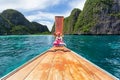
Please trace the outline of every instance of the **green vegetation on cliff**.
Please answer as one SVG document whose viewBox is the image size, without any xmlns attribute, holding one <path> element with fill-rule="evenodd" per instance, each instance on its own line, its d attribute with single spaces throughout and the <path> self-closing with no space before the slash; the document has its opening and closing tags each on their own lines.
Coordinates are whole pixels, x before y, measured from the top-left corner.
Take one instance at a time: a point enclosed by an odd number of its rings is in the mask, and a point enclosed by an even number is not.
<svg viewBox="0 0 120 80">
<path fill-rule="evenodd" d="M 80 15 L 81 10 L 76 8 L 74 10 L 73 9 L 70 15 L 70 16 L 64 19 L 64 33 L 67 34 L 73 34 L 74 27 L 77 20 L 79 13 Z"/>
<path fill-rule="evenodd" d="M 106 10 L 107 8 L 111 8 L 113 1 L 111 0 L 87 0 L 86 2 L 83 10 L 79 16 L 77 22 L 75 26 L 74 33 L 89 33 L 89 32 L 91 28 L 92 27 L 96 25 L 99 20 L 99 14 L 100 16 L 102 12 L 100 11 L 102 10 Z M 78 30 L 79 28 L 79 32 Z"/>
<path fill-rule="evenodd" d="M 120 26 L 120 4 L 119 6 L 120 0 L 86 0 L 86 2 L 82 11 L 81 11 L 78 9 L 74 9 L 71 13 L 71 15 L 66 18 L 65 17 L 64 24 L 64 33 L 67 34 L 120 34 L 120 29 L 119 24 Z M 77 14 L 77 15 L 74 14 L 78 13 Z"/>
<path fill-rule="evenodd" d="M 10 31 L 12 24 L 0 14 L 0 35 L 3 34 L 10 34 Z"/>
<path fill-rule="evenodd" d="M 30 22 L 25 18 L 23 14 L 15 10 L 11 9 L 6 9 L 8 10 L 4 10 L 0 15 L 0 35 L 15 34 L 36 34 L 45 32 L 45 33 L 50 31 L 48 29 L 47 26 L 39 24 L 40 23 L 34 22 Z"/>
<path fill-rule="evenodd" d="M 30 31 L 27 27 L 19 25 L 17 26 L 12 27 L 11 31 L 10 29 L 11 34 L 19 34 L 17 35 L 22 34 L 31 34 L 27 32 L 31 32 Z"/>
</svg>

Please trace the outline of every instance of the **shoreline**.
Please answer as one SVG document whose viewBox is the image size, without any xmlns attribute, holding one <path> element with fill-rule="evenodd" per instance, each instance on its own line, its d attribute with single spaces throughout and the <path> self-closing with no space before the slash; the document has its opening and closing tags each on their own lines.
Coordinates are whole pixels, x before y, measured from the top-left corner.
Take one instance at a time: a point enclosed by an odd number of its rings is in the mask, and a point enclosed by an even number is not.
<svg viewBox="0 0 120 80">
<path fill-rule="evenodd" d="M 120 36 L 120 34 L 63 34 L 66 35 L 72 35 L 85 36 Z M 1 36 L 36 36 L 49 35 L 53 35 L 51 34 L 28 34 L 22 35 L 16 34 L 14 35 L 0 35 Z"/>
</svg>

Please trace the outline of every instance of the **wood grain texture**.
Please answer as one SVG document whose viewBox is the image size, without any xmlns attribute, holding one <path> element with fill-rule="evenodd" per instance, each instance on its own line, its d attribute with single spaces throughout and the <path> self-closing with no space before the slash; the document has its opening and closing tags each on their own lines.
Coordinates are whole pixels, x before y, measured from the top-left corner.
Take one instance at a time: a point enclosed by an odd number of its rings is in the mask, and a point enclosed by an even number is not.
<svg viewBox="0 0 120 80">
<path fill-rule="evenodd" d="M 33 60 L 26 64 L 21 67 L 15 71 L 4 77 L 2 80 L 116 80 L 115 77 L 112 76 L 108 74 L 99 68 L 95 66 L 86 60 L 82 58 L 83 57 L 77 55 L 73 52 L 65 47 L 53 47 L 42 55 L 39 56 Z"/>
</svg>

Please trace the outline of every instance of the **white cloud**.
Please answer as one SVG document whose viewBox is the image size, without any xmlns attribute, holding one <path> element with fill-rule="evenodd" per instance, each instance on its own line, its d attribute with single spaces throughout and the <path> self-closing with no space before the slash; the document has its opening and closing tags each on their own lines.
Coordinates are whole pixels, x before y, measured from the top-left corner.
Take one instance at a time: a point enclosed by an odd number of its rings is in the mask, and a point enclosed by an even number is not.
<svg viewBox="0 0 120 80">
<path fill-rule="evenodd" d="M 55 14 L 44 12 L 37 12 L 37 13 L 32 15 L 26 16 L 27 19 L 31 21 L 36 21 L 42 24 L 47 25 L 49 30 L 51 31 L 54 21 L 54 16 Z"/>
<path fill-rule="evenodd" d="M 77 1 L 73 1 L 68 4 L 73 8 L 78 8 L 82 10 L 83 10 L 84 5 L 86 1 L 87 0 L 75 0 Z"/>
<path fill-rule="evenodd" d="M 2 11 L 6 9 L 13 8 L 11 9 L 16 9 L 29 10 L 33 10 L 44 9 L 50 6 L 51 6 L 59 4 L 60 0 L 55 0 L 51 2 L 51 0 L 0 0 L 0 11 Z"/>
<path fill-rule="evenodd" d="M 31 21 L 36 21 L 42 24 L 47 25 L 49 30 L 51 31 L 52 27 L 54 23 L 54 20 L 55 16 L 64 16 L 65 17 L 69 15 L 69 12 L 68 12 L 61 14 L 57 13 L 53 13 L 43 12 L 40 11 L 35 14 L 26 16 L 27 19 Z"/>
</svg>

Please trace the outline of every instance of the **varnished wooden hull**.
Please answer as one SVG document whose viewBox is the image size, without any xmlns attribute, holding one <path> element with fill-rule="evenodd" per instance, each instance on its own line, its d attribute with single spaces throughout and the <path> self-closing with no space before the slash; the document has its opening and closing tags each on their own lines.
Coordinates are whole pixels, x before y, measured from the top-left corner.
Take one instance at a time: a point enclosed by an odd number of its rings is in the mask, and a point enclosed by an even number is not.
<svg viewBox="0 0 120 80">
<path fill-rule="evenodd" d="M 96 66 L 82 57 L 78 55 L 77 54 L 70 50 L 65 47 L 54 47 L 52 48 L 44 53 L 45 54 L 40 55 L 27 63 L 21 67 L 12 72 L 6 76 L 1 79 L 3 80 L 118 80 L 115 77 L 107 73 Z"/>
</svg>

